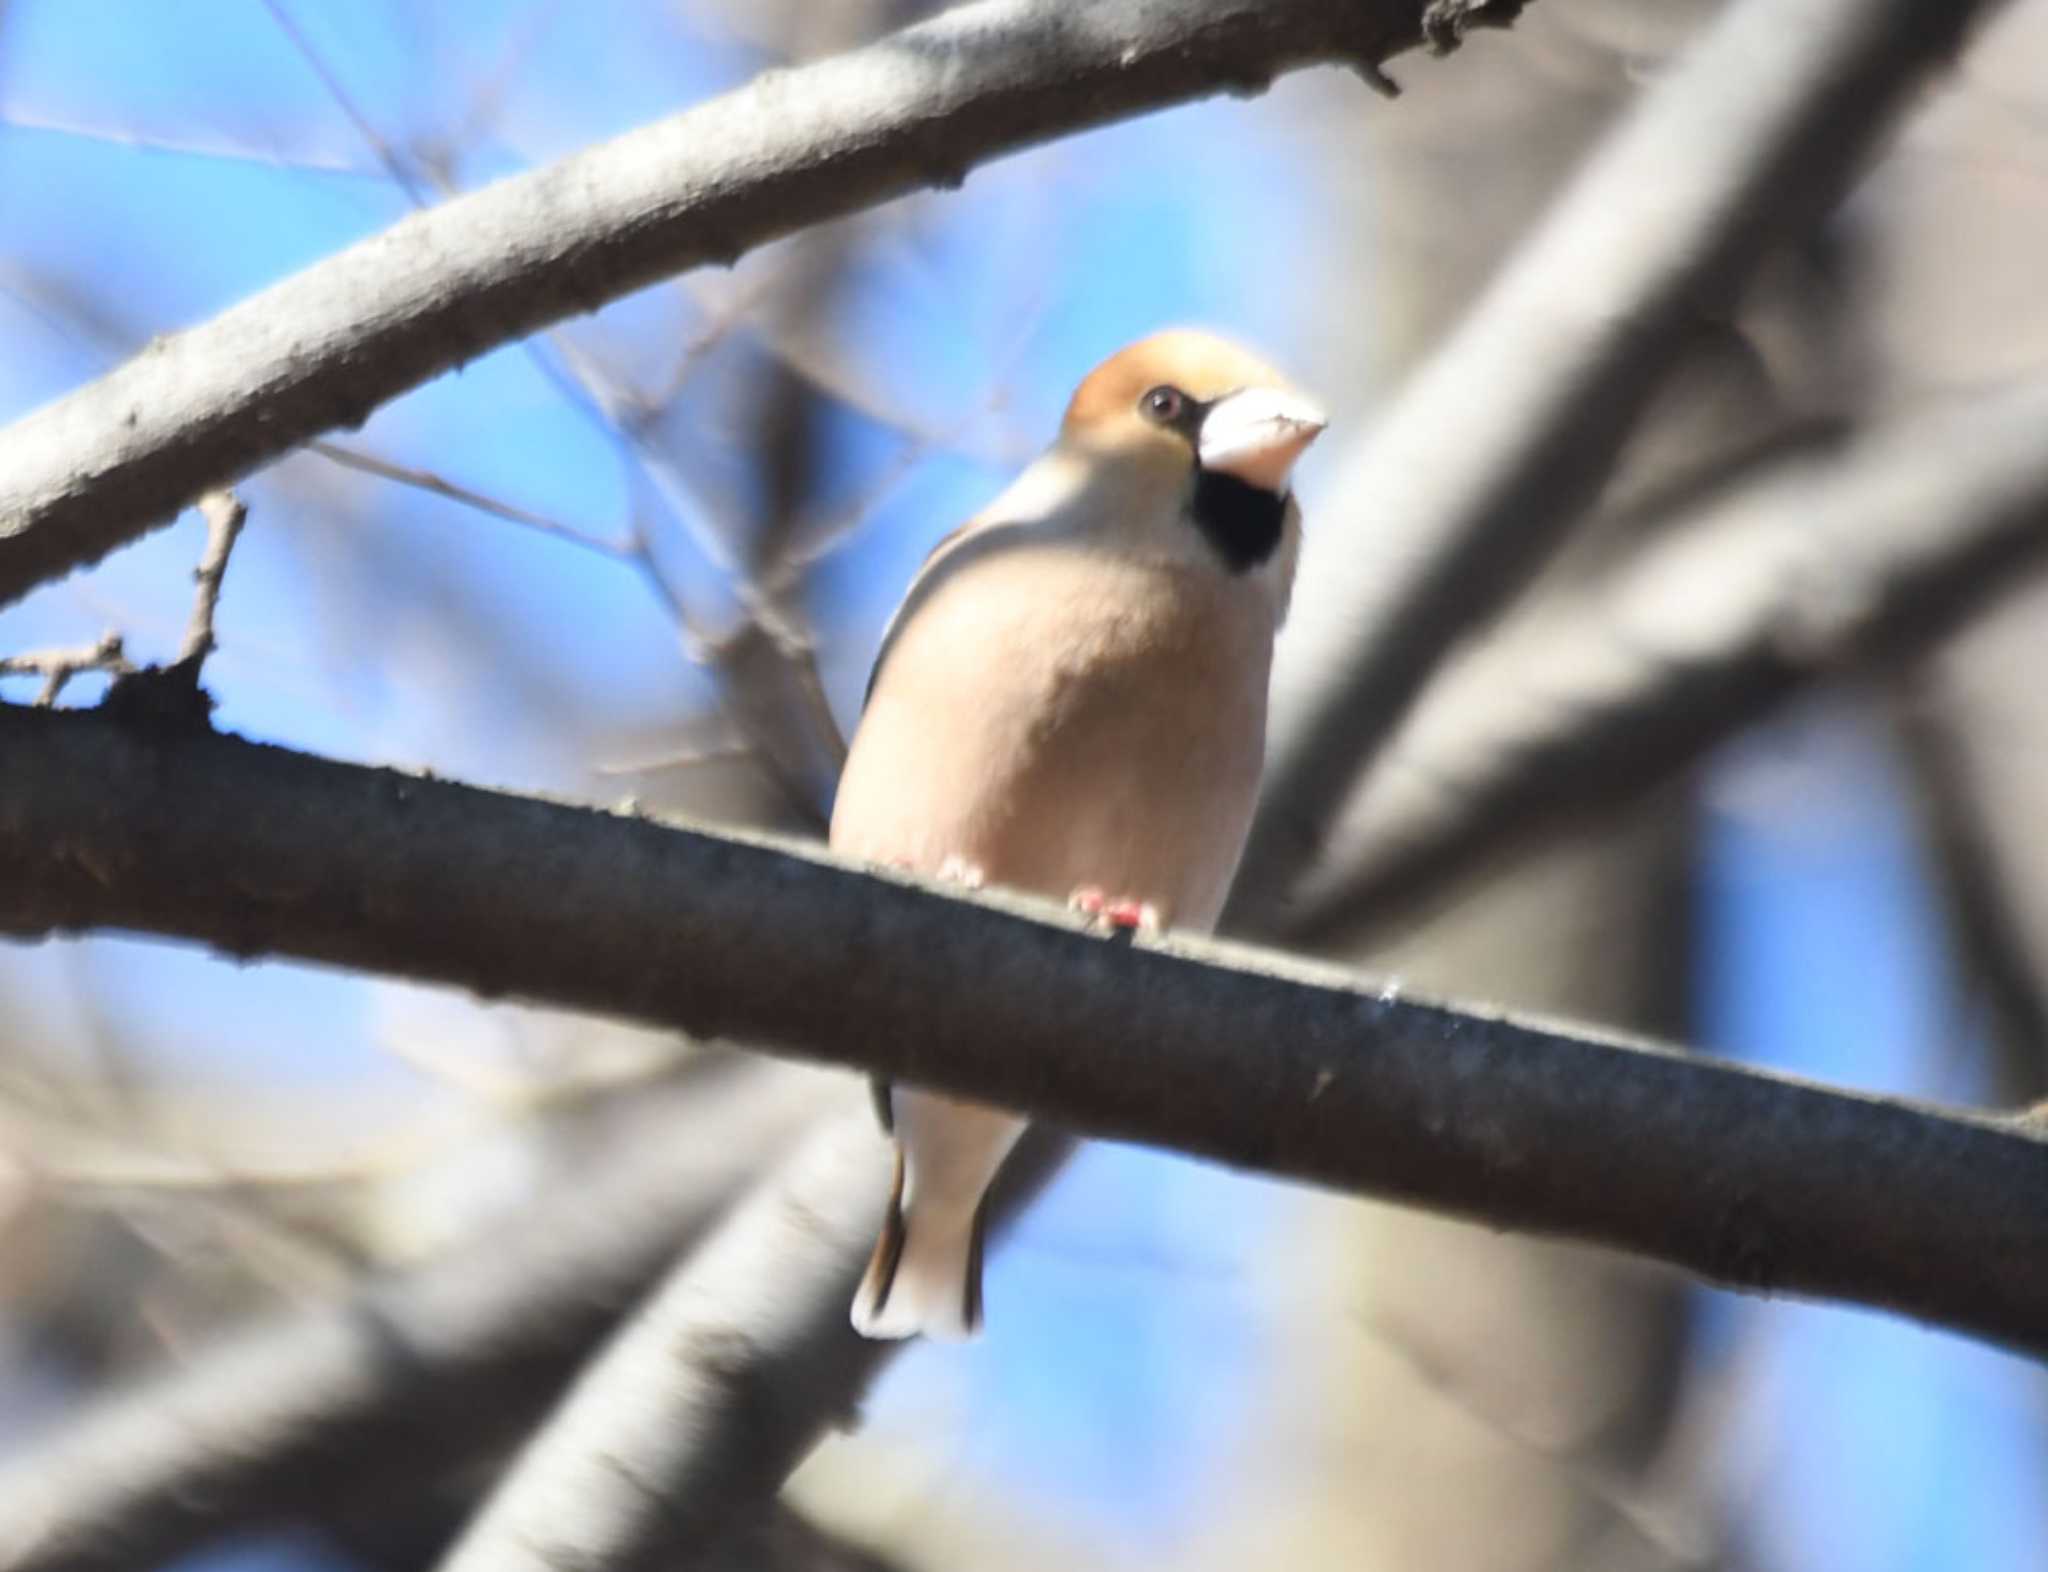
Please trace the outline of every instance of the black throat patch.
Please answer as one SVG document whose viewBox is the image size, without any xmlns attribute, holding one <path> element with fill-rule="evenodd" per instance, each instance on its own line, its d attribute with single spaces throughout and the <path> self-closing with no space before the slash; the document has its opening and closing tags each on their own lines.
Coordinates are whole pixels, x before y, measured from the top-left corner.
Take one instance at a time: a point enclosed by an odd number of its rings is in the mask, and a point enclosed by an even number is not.
<svg viewBox="0 0 2048 1572">
<path fill-rule="evenodd" d="M 1209 471 L 1198 466 L 1190 511 L 1193 520 L 1233 573 L 1246 573 L 1267 561 L 1278 547 L 1282 536 L 1287 497 L 1223 473 Z"/>
</svg>

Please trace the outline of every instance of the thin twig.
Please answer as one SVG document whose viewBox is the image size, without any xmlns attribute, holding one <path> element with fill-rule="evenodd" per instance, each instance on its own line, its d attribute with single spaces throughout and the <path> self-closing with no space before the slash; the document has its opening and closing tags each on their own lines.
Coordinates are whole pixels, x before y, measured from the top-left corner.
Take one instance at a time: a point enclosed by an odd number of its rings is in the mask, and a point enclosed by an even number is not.
<svg viewBox="0 0 2048 1572">
<path fill-rule="evenodd" d="M 559 329 L 546 334 L 556 358 L 550 358 L 538 345 L 527 343 L 524 351 L 540 372 L 562 392 L 571 408 L 593 420 L 603 435 L 635 461 L 648 458 L 642 421 L 631 414 L 646 407 L 632 390 L 622 388 Z M 349 93 L 338 72 L 286 11 L 281 0 L 263 0 L 264 6 L 414 209 L 425 210 L 435 195 L 446 201 L 461 194 L 445 168 L 432 172 L 425 184 Z M 656 489 L 669 499 L 714 566 L 731 569 L 716 536 L 696 524 L 697 510 L 677 495 L 677 478 L 664 467 L 653 473 Z M 634 549 L 646 555 L 643 535 Z"/>
<path fill-rule="evenodd" d="M 135 668 L 125 655 L 123 636 L 111 630 L 90 646 L 48 648 L 0 657 L 0 676 L 37 675 L 45 680 L 35 702 L 39 707 L 52 707 L 73 677 L 90 672 L 118 675 L 132 672 Z"/>
<path fill-rule="evenodd" d="M 682 344 L 669 371 L 648 398 L 650 408 L 666 408 L 678 398 L 705 358 L 739 328 L 770 293 L 784 284 L 784 275 L 794 266 L 794 259 L 782 258 L 779 266 L 761 266 L 724 281 L 726 288 L 715 298 L 707 299 L 708 290 L 693 286 L 694 279 L 679 280 L 678 287 L 688 301 L 704 313 L 704 319 Z"/>
<path fill-rule="evenodd" d="M 401 159 L 394 148 L 384 140 L 325 59 L 284 6 L 283 0 L 261 0 L 262 5 L 285 37 L 319 79 L 323 87 L 368 146 L 385 172 L 417 206 L 425 206 L 425 194 L 411 168 Z"/>
<path fill-rule="evenodd" d="M 382 179 L 385 172 L 338 156 L 330 158 L 285 155 L 264 146 L 233 141 L 156 134 L 123 127 L 98 125 L 11 106 L 0 118 L 0 125 L 21 131 L 108 145 L 140 153 L 255 165 L 318 176 Z"/>
<path fill-rule="evenodd" d="M 218 602 L 228 562 L 246 520 L 247 507 L 233 491 L 217 490 L 203 495 L 198 505 L 207 525 L 207 543 L 194 575 L 196 587 L 194 606 L 176 665 L 190 668 L 195 679 L 207 656 L 217 648 L 215 625 Z"/>
<path fill-rule="evenodd" d="M 1035 319 L 1015 333 L 1009 346 L 1000 354 L 984 395 L 961 421 L 929 431 L 899 426 L 905 439 L 882 472 L 859 496 L 821 520 L 813 521 L 793 531 L 781 558 L 764 580 L 770 596 L 785 594 L 794 582 L 845 547 L 926 458 L 937 452 L 957 448 L 959 433 L 999 404 L 1004 390 L 1036 327 Z M 1022 460 L 1024 454 L 1003 455 L 1006 462 Z"/>
<path fill-rule="evenodd" d="M 505 29 L 505 42 L 492 66 L 479 77 L 465 112 L 457 118 L 457 128 L 450 140 L 455 147 L 478 142 L 498 117 L 509 89 L 524 76 L 526 63 L 559 18 L 563 0 L 534 0 L 518 23 Z M 449 171 L 423 156 L 423 161 L 443 178 Z"/>
<path fill-rule="evenodd" d="M 2024 858 L 2017 867 L 2001 850 L 2000 824 L 2023 818 L 2016 805 L 2004 803 L 1984 770 L 1982 725 L 1952 693 L 1941 703 L 1937 675 L 1924 669 L 1896 685 L 1889 708 L 1892 728 L 1901 748 L 1966 979 L 1988 1002 L 2008 1096 L 2038 1098 L 2048 1069 L 2048 988 L 2036 928 L 2028 922 L 2027 894 L 2037 866 Z M 2024 813 L 2026 844 L 2031 844 L 2035 828 L 2032 813 Z M 1999 734 L 1998 741 L 2012 746 L 2010 734 Z"/>
<path fill-rule="evenodd" d="M 701 558 L 729 581 L 744 612 L 741 624 L 726 635 L 713 635 L 679 590 L 657 552 L 645 521 L 638 523 L 621 553 L 676 620 L 685 654 L 712 672 L 725 713 L 755 742 L 754 755 L 800 817 L 821 828 L 845 748 L 823 696 L 809 639 L 798 636 L 741 564 L 691 482 L 654 435 L 653 404 L 607 371 L 566 332 L 552 328 L 543 343 L 527 342 L 524 352 L 572 409 L 592 423 L 662 502 Z M 429 193 L 349 94 L 336 70 L 276 0 L 264 0 L 276 20 L 416 209 L 426 207 Z M 427 172 L 434 189 L 445 199 L 459 195 L 444 165 Z M 579 540 L 579 535 L 557 530 L 562 539 Z"/>
<path fill-rule="evenodd" d="M 432 471 L 416 468 L 323 438 L 307 444 L 308 450 L 336 465 L 419 490 L 504 521 L 624 561 L 632 558 L 638 548 L 630 541 L 616 541 L 454 482 Z"/>
</svg>

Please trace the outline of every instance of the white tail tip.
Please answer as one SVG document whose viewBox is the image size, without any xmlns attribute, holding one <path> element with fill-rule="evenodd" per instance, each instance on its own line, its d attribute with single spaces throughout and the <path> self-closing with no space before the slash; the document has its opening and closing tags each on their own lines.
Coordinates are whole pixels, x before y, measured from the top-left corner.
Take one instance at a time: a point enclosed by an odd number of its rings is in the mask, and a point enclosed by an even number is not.
<svg viewBox="0 0 2048 1572">
<path fill-rule="evenodd" d="M 952 1217 L 916 1209 L 906 1214 L 894 1202 L 875 1253 L 851 1309 L 852 1326 L 866 1337 L 888 1340 L 919 1336 L 955 1341 L 976 1337 L 981 1326 L 981 1209 Z"/>
</svg>

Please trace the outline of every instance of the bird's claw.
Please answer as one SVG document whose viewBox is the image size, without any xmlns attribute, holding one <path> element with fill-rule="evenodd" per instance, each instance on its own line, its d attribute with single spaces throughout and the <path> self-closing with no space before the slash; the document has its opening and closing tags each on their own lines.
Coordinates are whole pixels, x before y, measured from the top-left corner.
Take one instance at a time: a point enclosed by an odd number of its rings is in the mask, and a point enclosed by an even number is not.
<svg viewBox="0 0 2048 1572">
<path fill-rule="evenodd" d="M 938 881 L 957 885 L 968 890 L 978 890 L 984 886 L 986 879 L 985 870 L 979 865 L 957 855 L 949 855 L 940 864 L 934 875 Z"/>
<path fill-rule="evenodd" d="M 1069 907 L 1087 917 L 1092 925 L 1113 933 L 1138 933 L 1149 937 L 1156 936 L 1163 926 L 1160 910 L 1152 903 L 1128 896 L 1111 897 L 1101 887 L 1092 885 L 1079 887 L 1069 895 Z"/>
</svg>

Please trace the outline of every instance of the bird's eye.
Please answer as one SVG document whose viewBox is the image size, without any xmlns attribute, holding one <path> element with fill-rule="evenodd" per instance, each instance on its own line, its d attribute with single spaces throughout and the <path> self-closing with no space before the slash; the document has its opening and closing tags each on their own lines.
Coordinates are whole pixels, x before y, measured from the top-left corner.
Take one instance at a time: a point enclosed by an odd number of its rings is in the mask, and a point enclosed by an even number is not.
<svg viewBox="0 0 2048 1572">
<path fill-rule="evenodd" d="M 1185 407 L 1185 397 L 1178 389 L 1163 385 L 1155 387 L 1146 393 L 1141 401 L 1141 408 L 1147 417 L 1160 424 L 1170 424 L 1180 417 Z"/>
</svg>

